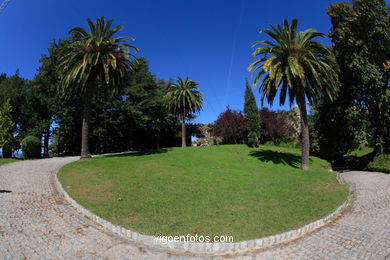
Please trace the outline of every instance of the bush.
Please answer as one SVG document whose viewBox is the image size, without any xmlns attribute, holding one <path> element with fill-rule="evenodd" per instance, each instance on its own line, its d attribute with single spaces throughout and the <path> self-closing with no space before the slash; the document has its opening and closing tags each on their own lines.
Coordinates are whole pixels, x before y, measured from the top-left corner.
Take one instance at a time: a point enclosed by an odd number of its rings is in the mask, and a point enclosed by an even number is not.
<svg viewBox="0 0 390 260">
<path fill-rule="evenodd" d="M 33 136 L 27 136 L 27 137 L 23 139 L 21 143 L 22 147 L 23 154 L 25 158 L 40 158 L 41 156 L 41 145 L 40 141 L 37 137 Z"/>
<path fill-rule="evenodd" d="M 390 173 L 390 154 L 382 154 L 375 157 L 374 157 L 373 161 L 368 164 L 367 168 L 371 171 L 376 171 L 381 172 Z"/>
<path fill-rule="evenodd" d="M 294 140 L 298 140 L 299 134 L 296 123 L 296 117 L 294 120 L 294 112 L 288 111 L 272 111 L 265 108 L 260 109 L 261 127 L 261 139 L 262 143 L 269 141 L 273 141 L 274 143 L 287 142 Z"/>
<path fill-rule="evenodd" d="M 250 131 L 248 135 L 248 142 L 247 142 L 249 147 L 258 147 L 258 142 L 259 142 L 258 138 L 258 134 L 256 132 Z"/>
</svg>

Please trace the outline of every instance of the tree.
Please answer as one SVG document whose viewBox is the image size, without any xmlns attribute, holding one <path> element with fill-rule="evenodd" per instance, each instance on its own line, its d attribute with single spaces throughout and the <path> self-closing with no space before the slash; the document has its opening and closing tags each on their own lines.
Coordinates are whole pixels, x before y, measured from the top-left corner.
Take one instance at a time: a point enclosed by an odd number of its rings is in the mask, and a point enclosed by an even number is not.
<svg viewBox="0 0 390 260">
<path fill-rule="evenodd" d="M 0 148 L 4 149 L 4 147 L 9 146 L 12 142 L 13 135 L 12 135 L 11 131 L 15 124 L 12 120 L 12 108 L 10 104 L 10 100 L 8 99 L 7 101 L 0 106 Z M 4 150 L 3 150 L 2 155 L 3 158 L 4 156 Z"/>
<path fill-rule="evenodd" d="M 9 100 L 12 110 L 11 114 L 12 116 L 12 122 L 14 122 L 14 125 L 11 130 L 10 134 L 16 138 L 13 138 L 13 142 L 3 147 L 3 155 L 6 159 L 12 156 L 12 150 L 18 149 L 20 146 L 20 142 L 23 137 L 20 132 L 20 127 L 23 120 L 23 105 L 26 99 L 26 94 L 30 87 L 30 82 L 24 79 L 19 76 L 19 70 L 12 76 L 8 77 L 4 74 L 0 75 L 0 104 L 4 104 Z"/>
<path fill-rule="evenodd" d="M 74 39 L 69 43 L 64 45 L 61 51 L 59 66 L 59 74 L 61 77 L 61 84 L 63 92 L 69 87 L 76 83 L 82 88 L 84 103 L 82 127 L 81 159 L 85 159 L 90 158 L 88 138 L 89 130 L 89 119 L 93 94 L 97 87 L 98 81 L 102 84 L 115 90 L 122 85 L 129 70 L 132 66 L 129 56 L 136 58 L 130 51 L 131 49 L 138 53 L 138 48 L 127 43 L 129 39 L 135 39 L 129 36 L 113 38 L 114 34 L 123 29 L 122 25 L 111 28 L 113 20 L 109 20 L 106 24 L 104 17 L 100 17 L 94 25 L 93 20 L 87 19 L 90 32 L 80 27 L 73 28 L 68 32 Z"/>
<path fill-rule="evenodd" d="M 310 104 L 317 100 L 322 96 L 332 99 L 336 96 L 338 85 L 338 78 L 335 60 L 330 51 L 322 45 L 313 39 L 317 37 L 325 37 L 325 35 L 313 29 L 297 32 L 298 19 L 294 19 L 290 25 L 285 19 L 283 28 L 280 24 L 276 27 L 270 25 L 271 29 L 267 29 L 263 31 L 274 41 L 262 41 L 254 42 L 253 47 L 258 46 L 252 54 L 252 58 L 257 58 L 248 68 L 253 74 L 257 73 L 253 84 L 256 86 L 260 79 L 263 78 L 260 86 L 261 100 L 263 103 L 265 97 L 272 106 L 275 96 L 279 93 L 280 106 L 284 104 L 287 95 L 288 95 L 291 106 L 295 100 L 299 107 L 301 118 L 302 144 L 301 146 L 302 154 L 302 158 L 301 169 L 308 170 L 309 166 L 309 151 L 310 147 L 308 121 L 307 117 L 306 98 Z"/>
<path fill-rule="evenodd" d="M 360 114 L 367 115 L 369 120 L 368 135 L 372 137 L 376 153 L 386 150 L 390 151 L 390 126 L 386 109 L 389 105 L 386 98 L 386 92 L 389 88 L 390 40 L 389 28 L 390 24 L 390 12 L 385 0 L 354 0 L 350 2 L 338 2 L 330 5 L 327 12 L 331 19 L 332 27 L 330 34 L 333 43 L 333 47 L 337 61 L 342 72 L 340 78 L 342 93 L 335 104 L 331 104 L 341 111 L 353 108 L 354 111 L 360 111 Z M 340 125 L 334 124 L 334 127 L 343 131 L 344 126 L 342 121 Z M 343 133 L 348 135 L 351 131 Z M 352 116 L 351 122 L 355 120 Z"/>
<path fill-rule="evenodd" d="M 108 92 L 102 83 L 97 84 L 91 103 L 89 143 L 90 152 L 94 154 L 124 151 L 138 149 L 149 149 L 159 147 L 168 147 L 177 146 L 180 141 L 177 137 L 179 122 L 177 116 L 168 110 L 165 97 L 168 82 L 157 78 L 150 71 L 147 60 L 141 57 L 128 73 L 128 79 L 120 90 L 113 92 Z M 58 108 L 54 117 L 58 126 L 52 132 L 56 145 L 51 147 L 52 153 L 66 155 L 76 155 L 80 153 L 81 131 L 82 121 L 80 117 L 83 105 L 80 88 L 70 88 L 66 96 L 58 96 Z"/>
<path fill-rule="evenodd" d="M 235 144 L 244 143 L 247 135 L 247 128 L 245 123 L 245 119 L 241 111 L 235 111 L 227 107 L 226 111 L 220 114 L 214 124 L 212 132 L 213 132 L 213 135 L 223 138 L 223 143 L 228 144 Z"/>
<path fill-rule="evenodd" d="M 288 142 L 295 141 L 297 135 L 296 133 L 297 131 L 294 126 L 294 121 L 292 117 L 294 117 L 294 111 L 272 111 L 265 107 L 260 110 L 261 126 L 261 141 L 264 142 L 271 141 L 276 144 L 283 142 Z"/>
<path fill-rule="evenodd" d="M 57 54 L 56 56 L 57 49 L 55 43 L 51 43 L 48 49 L 50 55 L 42 55 L 40 60 L 41 66 L 37 69 L 37 73 L 31 82 L 29 90 L 26 93 L 25 101 L 23 102 L 21 111 L 22 117 L 22 121 L 20 125 L 20 131 L 23 137 L 29 135 L 36 136 L 43 140 L 43 157 L 49 157 L 49 141 L 51 134 L 51 127 L 58 105 L 58 98 L 57 91 L 59 83 L 59 78 L 56 71 L 57 59 Z"/>
<path fill-rule="evenodd" d="M 244 115 L 248 132 L 248 139 L 247 141 L 249 146 L 254 147 L 258 146 L 258 143 L 260 139 L 260 119 L 258 106 L 257 106 L 254 95 L 252 91 L 249 83 L 247 79 L 246 82 L 245 98 L 244 107 Z"/>
<path fill-rule="evenodd" d="M 191 80 L 187 77 L 183 80 L 180 76 L 177 80 L 177 83 L 173 83 L 169 84 L 169 88 L 166 95 L 170 108 L 177 114 L 181 117 L 182 123 L 182 147 L 186 147 L 186 118 L 191 114 L 201 111 L 203 99 L 202 94 L 199 90 L 197 82 Z"/>
</svg>

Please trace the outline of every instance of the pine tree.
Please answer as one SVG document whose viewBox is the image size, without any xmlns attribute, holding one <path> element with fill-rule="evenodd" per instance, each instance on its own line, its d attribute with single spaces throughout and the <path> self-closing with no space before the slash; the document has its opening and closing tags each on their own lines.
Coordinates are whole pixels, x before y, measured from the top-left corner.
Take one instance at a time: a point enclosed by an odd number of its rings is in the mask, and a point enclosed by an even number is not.
<svg viewBox="0 0 390 260">
<path fill-rule="evenodd" d="M 10 100 L 8 99 L 5 103 L 0 106 L 0 146 L 2 149 L 6 146 L 11 144 L 13 136 L 12 135 L 11 131 L 14 126 L 14 124 L 12 120 L 12 108 L 10 104 Z M 2 158 L 4 155 L 4 150 L 3 150 L 2 154 Z"/>
<path fill-rule="evenodd" d="M 249 83 L 247 79 L 246 81 L 245 101 L 244 106 L 244 113 L 246 124 L 246 125 L 248 132 L 248 139 L 247 144 L 252 147 L 257 147 L 259 142 L 260 136 L 260 119 L 258 107 L 256 103 L 254 95 L 252 91 Z"/>
</svg>

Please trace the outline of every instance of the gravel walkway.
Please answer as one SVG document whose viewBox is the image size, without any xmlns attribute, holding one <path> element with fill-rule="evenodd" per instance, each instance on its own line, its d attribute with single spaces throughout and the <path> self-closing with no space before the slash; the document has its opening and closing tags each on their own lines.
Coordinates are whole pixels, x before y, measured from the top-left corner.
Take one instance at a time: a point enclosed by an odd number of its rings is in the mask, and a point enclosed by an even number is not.
<svg viewBox="0 0 390 260">
<path fill-rule="evenodd" d="M 170 251 L 141 244 L 106 231 L 85 218 L 76 213 L 54 188 L 52 175 L 63 165 L 78 159 L 74 157 L 27 161 L 23 161 L 0 166 L 0 259 L 183 259 L 204 259 L 212 257 L 208 255 L 193 255 L 189 253 Z M 353 185 L 355 190 L 353 205 L 340 219 L 293 242 L 264 249 L 221 256 L 214 255 L 213 259 L 235 258 L 240 259 L 390 259 L 390 175 L 380 173 L 360 172 L 348 172 L 343 174 L 344 179 Z"/>
</svg>

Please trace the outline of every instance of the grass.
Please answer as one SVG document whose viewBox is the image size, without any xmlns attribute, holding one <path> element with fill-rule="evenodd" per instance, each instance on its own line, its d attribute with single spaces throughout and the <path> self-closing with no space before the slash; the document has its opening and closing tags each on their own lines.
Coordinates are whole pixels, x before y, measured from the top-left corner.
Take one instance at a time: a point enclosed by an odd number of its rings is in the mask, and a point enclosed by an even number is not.
<svg viewBox="0 0 390 260">
<path fill-rule="evenodd" d="M 369 147 L 364 147 L 364 148 L 350 152 L 346 155 L 349 156 L 358 157 L 362 157 L 367 155 L 373 152 L 373 148 Z"/>
<path fill-rule="evenodd" d="M 163 149 L 155 151 L 134 153 L 118 156 L 97 157 L 87 161 L 78 161 L 65 166 L 59 171 L 59 180 L 74 199 L 96 214 L 114 223 L 145 234 L 154 235 L 185 235 L 189 234 L 208 235 L 234 235 L 234 241 L 258 238 L 294 229 L 323 217 L 335 210 L 347 197 L 347 188 L 337 182 L 335 175 L 323 169 L 330 166 L 327 162 L 311 156 L 311 169 L 306 172 L 299 170 L 300 160 L 299 150 L 295 149 L 269 146 L 253 149 L 243 145 L 222 145 L 220 146 L 177 148 Z"/>
<path fill-rule="evenodd" d="M 18 161 L 18 159 L 12 158 L 0 158 L 0 165 L 4 164 Z"/>
</svg>

